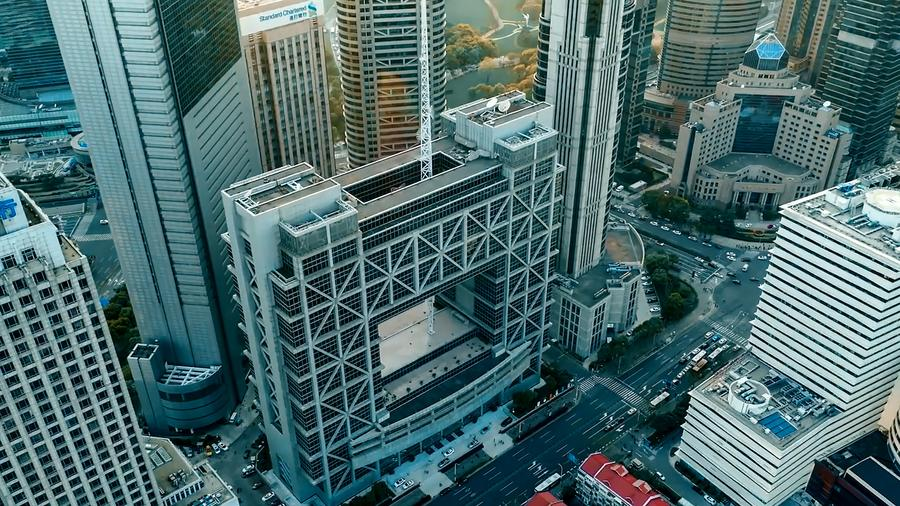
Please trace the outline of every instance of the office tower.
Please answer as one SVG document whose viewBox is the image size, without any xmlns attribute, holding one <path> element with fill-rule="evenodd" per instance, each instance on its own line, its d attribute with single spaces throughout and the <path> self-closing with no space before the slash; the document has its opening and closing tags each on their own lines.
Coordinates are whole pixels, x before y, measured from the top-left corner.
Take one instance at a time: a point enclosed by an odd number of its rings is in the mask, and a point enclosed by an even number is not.
<svg viewBox="0 0 900 506">
<path fill-rule="evenodd" d="M 892 187 L 900 181 L 900 165 L 782 206 L 782 218 L 750 336 L 751 350 L 693 389 L 678 456 L 739 505 L 776 505 L 805 484 L 815 458 L 828 454 L 876 428 L 900 368 L 897 321 L 900 315 L 900 191 Z"/>
<path fill-rule="evenodd" d="M 70 239 L 59 233 L 47 215 L 25 194 L 16 190 L 5 177 L 0 176 L 0 266 L 0 311 L 3 319 L 0 329 L 0 439 L 0 503 L 11 506 L 27 506 L 47 504 L 97 505 L 114 504 L 145 505 L 159 502 L 138 437 L 138 428 L 87 260 Z"/>
<path fill-rule="evenodd" d="M 337 0 L 341 79 L 344 98 L 345 133 L 350 167 L 356 167 L 418 145 L 417 137 L 420 116 L 418 87 L 420 29 L 417 16 L 420 0 L 386 0 L 378 2 L 363 2 L 359 0 Z M 445 93 L 446 77 L 445 0 L 427 0 L 433 25 L 429 28 L 431 85 L 430 89 L 434 118 L 446 107 Z"/>
<path fill-rule="evenodd" d="M 239 0 L 238 13 L 242 47 L 248 70 L 257 131 L 264 170 L 307 162 L 326 176 L 334 175 L 335 166 L 325 66 L 325 47 L 328 43 L 324 30 L 324 8 L 314 0 L 302 4 L 292 0 Z"/>
<path fill-rule="evenodd" d="M 50 87 L 67 86 L 67 77 L 60 51 L 51 21 L 48 13 L 46 0 L 0 0 L 0 70 L 0 81 L 11 81 L 12 87 L 8 86 L 1 88 L 6 96 L 26 98 L 35 98 L 35 91 Z"/>
<path fill-rule="evenodd" d="M 84 1 L 48 0 L 48 4 L 88 142 L 93 165 L 142 339 L 160 356 L 146 357 L 147 348 L 133 357 L 132 368 L 144 418 L 152 432 L 191 430 L 226 417 L 242 384 L 240 344 L 226 276 L 224 252 L 219 235 L 226 230 L 219 191 L 236 181 L 261 172 L 245 65 L 242 59 L 233 0 L 178 2 L 163 0 Z"/>
<path fill-rule="evenodd" d="M 649 89 L 647 98 L 655 103 L 651 110 L 664 109 L 652 122 L 657 130 L 676 130 L 686 119 L 690 102 L 713 92 L 717 82 L 739 65 L 748 46 L 753 42 L 759 16 L 761 4 L 758 0 L 671 0 L 668 6 L 666 26 L 663 42 L 657 87 Z"/>
<path fill-rule="evenodd" d="M 897 45 L 900 40 L 900 3 L 894 1 L 884 2 L 875 2 L 867 0 L 844 0 L 840 20 L 829 39 L 827 62 L 823 72 L 821 92 L 824 98 L 842 106 L 844 110 L 844 119 L 854 128 L 854 138 L 850 151 L 854 171 L 861 174 L 881 164 L 887 147 L 891 124 L 898 105 L 898 94 L 900 90 L 900 52 Z"/>
<path fill-rule="evenodd" d="M 816 459 L 814 467 L 804 491 L 818 504 L 826 506 L 840 506 L 858 504 L 877 506 L 894 506 L 900 503 L 900 476 L 897 472 L 895 461 L 888 451 L 884 433 L 877 431 L 873 431 L 827 456 Z"/>
<path fill-rule="evenodd" d="M 227 239 L 249 346 L 262 420 L 276 474 L 300 501 L 316 496 L 327 504 L 338 504 L 437 441 L 509 397 L 510 389 L 533 385 L 539 373 L 543 335 L 547 330 L 548 286 L 554 275 L 550 259 L 557 193 L 556 133 L 550 126 L 552 106 L 529 101 L 518 91 L 466 104 L 441 114 L 445 136 L 433 142 L 434 177 L 421 181 L 418 150 L 409 150 L 324 180 L 307 164 L 285 167 L 235 184 L 223 192 L 228 225 Z M 433 332 L 428 332 L 427 300 L 436 296 Z"/>
<path fill-rule="evenodd" d="M 747 51 L 740 67 L 718 83 L 715 93 L 692 103 L 689 121 L 681 126 L 670 183 L 692 201 L 724 207 L 731 205 L 773 208 L 845 181 L 850 161 L 846 156 L 852 137 L 849 127 L 841 122 L 841 108 L 814 97 L 814 88 L 801 82 L 799 76 L 788 70 L 788 53 L 775 36 L 770 34 L 757 40 Z"/>
<path fill-rule="evenodd" d="M 651 47 L 657 4 L 657 0 L 636 0 L 631 29 L 625 33 L 626 38 L 623 42 L 623 54 L 627 51 L 628 57 L 627 72 L 625 80 L 623 103 L 617 157 L 618 167 L 627 167 L 635 162 L 642 125 L 642 117 L 644 106 L 644 95 L 647 85 L 647 74 L 651 56 Z M 622 20 L 627 23 L 627 19 Z"/>
<path fill-rule="evenodd" d="M 577 278 L 599 263 L 603 255 L 610 188 L 616 157 L 616 145 L 623 106 L 628 59 L 627 51 L 623 53 L 623 44 L 631 39 L 635 2 L 605 2 L 550 0 L 544 2 L 539 31 L 538 68 L 534 80 L 534 97 L 555 105 L 554 127 L 560 132 L 559 160 L 566 168 L 564 205 L 559 242 L 559 271 L 569 277 Z"/>
<path fill-rule="evenodd" d="M 783 0 L 776 24 L 775 32 L 779 39 L 784 42 L 785 47 L 790 56 L 789 67 L 791 71 L 803 75 L 808 83 L 816 85 L 823 61 L 825 50 L 835 19 L 835 15 L 841 0 Z"/>
</svg>

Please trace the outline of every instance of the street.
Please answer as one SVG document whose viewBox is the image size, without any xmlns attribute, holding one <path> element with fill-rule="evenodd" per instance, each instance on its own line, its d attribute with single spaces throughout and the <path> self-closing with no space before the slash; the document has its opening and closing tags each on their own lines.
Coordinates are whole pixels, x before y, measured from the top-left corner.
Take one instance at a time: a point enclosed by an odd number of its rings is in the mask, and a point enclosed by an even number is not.
<svg viewBox="0 0 900 506">
<path fill-rule="evenodd" d="M 544 427 L 487 465 L 461 485 L 432 501 L 436 505 L 467 504 L 474 505 L 519 505 L 534 493 L 534 487 L 553 472 L 567 471 L 575 467 L 591 452 L 603 451 L 615 444 L 622 450 L 637 450 L 637 436 L 632 431 L 647 414 L 649 403 L 667 381 L 671 381 L 684 364 L 679 363 L 680 357 L 703 342 L 705 333 L 710 330 L 718 331 L 733 344 L 744 345 L 749 334 L 751 318 L 760 294 L 758 283 L 749 278 L 763 279 L 767 261 L 756 259 L 757 253 L 738 254 L 734 262 L 725 259 L 726 249 L 721 249 L 666 232 L 625 214 L 616 213 L 642 232 L 648 232 L 683 251 L 670 247 L 666 250 L 679 255 L 679 264 L 694 262 L 693 256 L 708 257 L 725 267 L 719 271 L 733 272 L 741 284 L 735 284 L 729 276 L 711 276 L 705 286 L 712 291 L 714 305 L 706 316 L 692 321 L 682 321 L 675 325 L 675 336 L 639 363 L 633 364 L 616 377 L 583 371 L 576 380 L 583 394 L 580 402 L 568 413 Z M 670 443 L 654 452 L 650 464 L 655 464 L 655 454 L 660 453 L 660 461 L 667 461 L 658 470 L 668 477 L 667 484 L 696 505 L 704 501 L 671 466 L 662 454 L 672 447 Z M 671 387 L 672 398 L 684 391 L 688 386 Z M 639 412 L 629 417 L 625 414 L 630 407 L 638 408 Z M 610 431 L 605 430 L 611 421 L 617 427 Z M 743 263 L 748 263 L 748 272 L 740 271 Z M 743 262 L 742 258 L 753 258 L 748 262 Z M 615 423 L 624 416 L 624 422 Z"/>
</svg>

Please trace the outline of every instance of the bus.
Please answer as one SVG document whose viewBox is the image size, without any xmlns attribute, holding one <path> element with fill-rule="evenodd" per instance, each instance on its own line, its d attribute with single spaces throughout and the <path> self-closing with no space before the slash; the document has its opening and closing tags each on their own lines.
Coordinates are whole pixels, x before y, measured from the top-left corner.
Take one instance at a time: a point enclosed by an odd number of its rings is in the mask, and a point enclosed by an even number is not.
<svg viewBox="0 0 900 506">
<path fill-rule="evenodd" d="M 657 407 L 660 404 L 666 400 L 669 396 L 670 395 L 668 391 L 664 391 L 652 400 L 650 402 L 650 406 L 653 408 Z"/>
<path fill-rule="evenodd" d="M 559 473 L 554 473 L 547 478 L 537 486 L 534 488 L 535 493 L 538 493 L 546 491 L 554 486 L 559 483 L 562 477 Z"/>
<path fill-rule="evenodd" d="M 722 353 L 725 349 L 724 347 L 720 347 L 716 349 L 707 357 L 709 361 L 713 361 L 718 355 Z"/>
<path fill-rule="evenodd" d="M 706 350 L 702 350 L 699 352 L 692 358 L 691 363 L 695 365 L 702 359 L 704 358 L 706 354 Z"/>
</svg>

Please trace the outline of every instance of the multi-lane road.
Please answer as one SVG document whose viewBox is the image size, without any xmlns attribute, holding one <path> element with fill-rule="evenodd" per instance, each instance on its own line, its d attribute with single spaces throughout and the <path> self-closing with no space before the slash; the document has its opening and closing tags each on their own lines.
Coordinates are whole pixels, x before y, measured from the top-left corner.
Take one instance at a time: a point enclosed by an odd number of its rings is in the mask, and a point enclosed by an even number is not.
<svg viewBox="0 0 900 506">
<path fill-rule="evenodd" d="M 717 331 L 736 344 L 744 344 L 749 333 L 749 322 L 760 293 L 758 284 L 750 281 L 751 276 L 762 280 L 767 262 L 756 258 L 756 254 L 739 254 L 734 262 L 728 261 L 724 250 L 663 231 L 643 221 L 619 214 L 639 229 L 677 247 L 668 249 L 679 255 L 679 261 L 688 264 L 696 257 L 708 257 L 725 266 L 721 271 L 734 272 L 736 278 L 712 276 L 704 286 L 712 291 L 712 299 L 715 305 L 708 316 L 676 326 L 676 335 L 665 342 L 653 354 L 614 377 L 607 374 L 591 374 L 585 371 L 577 378 L 582 394 L 581 401 L 567 414 L 546 426 L 491 462 L 462 485 L 435 499 L 431 504 L 440 505 L 462 504 L 479 505 L 519 505 L 534 493 L 534 487 L 553 472 L 567 471 L 575 466 L 571 457 L 580 462 L 589 452 L 602 451 L 615 444 L 622 448 L 635 448 L 637 436 L 632 430 L 646 413 L 650 399 L 657 394 L 665 383 L 673 379 L 683 366 L 679 361 L 682 356 L 703 342 L 705 333 L 710 330 Z M 742 258 L 752 258 L 747 272 L 741 272 Z M 640 411 L 630 417 L 626 414 L 632 406 Z M 687 387 L 673 386 L 673 396 Z M 690 488 L 678 492 L 692 495 Z M 687 499 L 702 502 L 702 496 Z M 741 279 L 741 285 L 733 283 L 731 279 Z M 610 422 L 616 427 L 607 431 Z"/>
</svg>

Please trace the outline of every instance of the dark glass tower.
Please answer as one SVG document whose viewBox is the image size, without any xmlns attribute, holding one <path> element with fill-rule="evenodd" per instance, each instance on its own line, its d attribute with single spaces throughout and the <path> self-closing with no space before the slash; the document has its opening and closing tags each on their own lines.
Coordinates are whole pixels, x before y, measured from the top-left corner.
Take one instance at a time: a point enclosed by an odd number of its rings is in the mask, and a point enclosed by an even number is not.
<svg viewBox="0 0 900 506">
<path fill-rule="evenodd" d="M 635 160 L 644 102 L 643 98 L 646 87 L 648 66 L 650 62 L 653 27 L 657 5 L 657 0 L 638 0 L 632 19 L 632 27 L 628 37 L 623 43 L 627 48 L 628 53 L 627 66 L 627 71 L 624 88 L 623 111 L 619 130 L 618 151 L 617 159 L 619 166 L 626 167 L 632 164 Z"/>
<path fill-rule="evenodd" d="M 881 163 L 888 142 L 889 128 L 896 112 L 900 85 L 900 1 L 845 0 L 839 22 L 829 39 L 826 57 L 826 65 L 819 84 L 823 98 L 843 107 L 842 118 L 854 128 L 854 135 L 850 150 L 854 173 L 866 172 Z"/>
<path fill-rule="evenodd" d="M 67 81 L 65 69 L 48 10 L 46 0 L 0 0 L 0 74 L 5 69 L 9 69 L 11 80 L 22 96 L 30 98 L 33 89 L 66 85 Z"/>
</svg>

